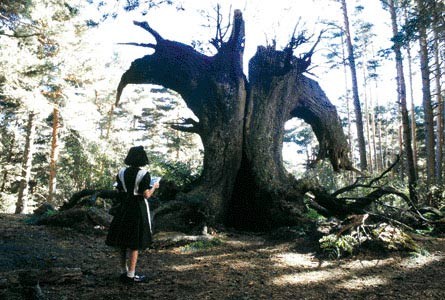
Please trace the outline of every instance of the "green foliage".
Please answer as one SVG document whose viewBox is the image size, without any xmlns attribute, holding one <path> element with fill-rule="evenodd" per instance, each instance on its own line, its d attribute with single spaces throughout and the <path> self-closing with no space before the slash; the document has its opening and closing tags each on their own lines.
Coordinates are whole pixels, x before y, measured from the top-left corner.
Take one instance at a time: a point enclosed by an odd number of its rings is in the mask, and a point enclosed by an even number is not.
<svg viewBox="0 0 445 300">
<path fill-rule="evenodd" d="M 415 232 L 422 235 L 428 235 L 432 233 L 433 233 L 434 229 L 434 227 L 432 226 L 427 226 L 426 228 L 422 229 L 416 229 Z"/>
<path fill-rule="evenodd" d="M 54 204 L 58 205 L 71 196 L 75 192 L 85 189 L 112 189 L 113 184 L 117 170 L 121 164 L 116 157 L 113 150 L 108 151 L 106 143 L 90 141 L 80 136 L 79 132 L 71 130 L 62 138 L 63 147 L 61 149 L 58 161 L 57 178 L 57 192 Z M 47 156 L 36 155 L 34 158 L 34 165 L 35 179 L 39 184 L 40 188 L 45 187 L 48 183 L 47 171 L 48 165 Z M 37 199 L 38 201 L 46 201 L 43 199 Z"/>
<path fill-rule="evenodd" d="M 33 225 L 37 224 L 38 221 L 44 218 L 48 217 L 53 216 L 59 213 L 58 211 L 54 210 L 49 210 L 44 213 L 45 214 L 39 215 L 33 214 L 26 218 L 24 221 L 26 224 Z"/>
<path fill-rule="evenodd" d="M 115 157 L 111 155 L 108 151 L 104 151 L 105 144 L 101 144 L 85 140 L 79 137 L 77 132 L 73 132 L 71 136 L 67 137 L 63 155 L 60 160 L 64 167 L 60 175 L 65 176 L 66 186 L 76 187 L 78 189 L 90 188 L 95 189 L 103 189 L 110 188 L 114 181 L 115 171 L 118 167 L 119 163 L 115 161 Z"/>
<path fill-rule="evenodd" d="M 17 195 L 3 192 L 0 192 L 0 210 L 1 212 L 5 212 L 8 211 L 8 208 L 12 207 L 16 200 L 16 196 Z"/>
<path fill-rule="evenodd" d="M 412 258 L 414 258 L 427 257 L 431 255 L 429 251 L 423 248 L 421 248 L 417 251 L 413 252 L 410 253 Z"/>
<path fill-rule="evenodd" d="M 214 239 L 196 241 L 181 247 L 181 251 L 184 252 L 195 252 L 212 248 L 220 246 L 224 244 L 224 243 L 221 239 L 217 238 L 212 238 Z"/>
<path fill-rule="evenodd" d="M 311 208 L 306 205 L 307 209 L 307 210 L 304 215 L 311 220 L 318 221 L 325 220 L 326 218 L 318 213 L 317 211 Z"/>
<path fill-rule="evenodd" d="M 188 161 L 189 162 L 175 161 L 166 158 L 161 154 L 151 153 L 149 158 L 151 162 L 151 170 L 152 176 L 161 176 L 165 180 L 171 181 L 175 183 L 178 187 L 184 187 L 188 185 L 197 179 L 200 175 L 202 166 L 198 165 L 197 167 L 194 162 Z"/>
<path fill-rule="evenodd" d="M 309 180 L 317 182 L 321 186 L 322 186 L 328 191 L 335 191 L 341 187 L 349 184 L 348 178 L 348 174 L 345 172 L 340 173 L 336 173 L 333 169 L 329 161 L 320 161 L 307 170 L 301 177 L 306 178 Z"/>
<path fill-rule="evenodd" d="M 346 235 L 337 237 L 337 236 L 333 234 L 328 235 L 323 237 L 319 240 L 321 250 L 330 258 L 333 259 L 337 259 L 344 256 L 353 254 L 355 247 L 359 244 L 356 238 L 350 235 Z"/>
<path fill-rule="evenodd" d="M 420 199 L 422 200 L 423 204 L 437 208 L 442 211 L 445 211 L 445 185 L 440 185 L 436 184 L 428 187 L 424 185 L 420 185 L 419 190 Z"/>
<path fill-rule="evenodd" d="M 29 12 L 32 2 L 32 0 L 2 0 L 0 3 L 0 13 L 6 17 L 7 23 L 3 20 L 6 24 L 6 25 L 10 27 L 17 26 L 18 22 L 19 16 L 28 16 Z"/>
<path fill-rule="evenodd" d="M 357 227 L 348 234 L 341 235 L 331 234 L 324 236 L 319 240 L 320 248 L 330 259 L 337 259 L 357 253 L 363 250 L 370 245 L 378 246 L 378 251 L 405 251 L 411 253 L 421 253 L 424 251 L 413 239 L 413 238 L 401 229 L 385 223 L 378 224 Z"/>
</svg>

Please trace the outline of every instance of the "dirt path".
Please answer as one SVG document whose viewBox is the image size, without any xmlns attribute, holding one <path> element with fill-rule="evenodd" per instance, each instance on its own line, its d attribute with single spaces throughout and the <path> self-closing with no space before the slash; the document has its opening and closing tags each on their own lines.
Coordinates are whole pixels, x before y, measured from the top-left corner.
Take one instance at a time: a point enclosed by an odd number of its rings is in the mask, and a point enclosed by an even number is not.
<svg viewBox="0 0 445 300">
<path fill-rule="evenodd" d="M 141 254 L 138 270 L 154 277 L 150 282 L 133 286 L 124 285 L 118 282 L 117 253 L 104 245 L 104 231 L 86 235 L 70 229 L 41 226 L 26 225 L 24 216 L 0 215 L 0 299 L 25 299 L 29 290 L 20 278 L 20 274 L 32 269 L 42 271 L 55 268 L 69 268 L 79 270 L 80 276 L 77 281 L 60 283 L 40 283 L 41 293 L 45 299 L 220 299 L 228 300 L 285 299 L 445 299 L 445 239 L 424 239 L 421 244 L 429 251 L 429 255 L 401 257 L 398 253 L 385 258 L 357 257 L 336 261 L 319 261 L 306 241 L 301 240 L 290 243 L 273 243 L 259 235 L 231 233 L 221 237 L 222 243 L 207 249 L 193 250 L 177 246 L 159 247 L 145 251 Z"/>
</svg>

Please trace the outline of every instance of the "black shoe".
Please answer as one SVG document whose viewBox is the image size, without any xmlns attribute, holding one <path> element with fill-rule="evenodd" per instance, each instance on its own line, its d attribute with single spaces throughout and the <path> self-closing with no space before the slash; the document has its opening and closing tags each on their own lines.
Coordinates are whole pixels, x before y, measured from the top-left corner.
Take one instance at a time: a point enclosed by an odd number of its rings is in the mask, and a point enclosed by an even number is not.
<svg viewBox="0 0 445 300">
<path fill-rule="evenodd" d="M 136 275 L 133 277 L 129 277 L 124 273 L 120 275 L 120 281 L 123 283 L 131 284 L 134 283 L 143 283 L 148 282 L 148 278 L 146 276 L 142 275 Z"/>
</svg>

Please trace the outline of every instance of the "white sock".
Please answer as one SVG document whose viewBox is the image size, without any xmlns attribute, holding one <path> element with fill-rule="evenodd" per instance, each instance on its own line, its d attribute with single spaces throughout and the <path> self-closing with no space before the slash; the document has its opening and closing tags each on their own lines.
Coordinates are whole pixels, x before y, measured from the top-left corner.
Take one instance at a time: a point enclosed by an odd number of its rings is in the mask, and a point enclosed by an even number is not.
<svg viewBox="0 0 445 300">
<path fill-rule="evenodd" d="M 135 274 L 135 271 L 127 271 L 127 277 L 134 278 Z"/>
</svg>

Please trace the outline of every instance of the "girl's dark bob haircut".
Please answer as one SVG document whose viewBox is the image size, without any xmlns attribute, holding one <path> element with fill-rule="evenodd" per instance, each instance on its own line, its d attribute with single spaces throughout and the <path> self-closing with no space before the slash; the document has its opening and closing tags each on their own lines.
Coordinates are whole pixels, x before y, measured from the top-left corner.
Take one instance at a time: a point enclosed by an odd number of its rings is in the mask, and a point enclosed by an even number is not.
<svg viewBox="0 0 445 300">
<path fill-rule="evenodd" d="M 149 163 L 147 155 L 143 147 L 144 146 L 137 146 L 130 148 L 130 149 L 124 161 L 125 164 L 129 166 L 139 167 L 147 165 Z"/>
</svg>

